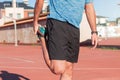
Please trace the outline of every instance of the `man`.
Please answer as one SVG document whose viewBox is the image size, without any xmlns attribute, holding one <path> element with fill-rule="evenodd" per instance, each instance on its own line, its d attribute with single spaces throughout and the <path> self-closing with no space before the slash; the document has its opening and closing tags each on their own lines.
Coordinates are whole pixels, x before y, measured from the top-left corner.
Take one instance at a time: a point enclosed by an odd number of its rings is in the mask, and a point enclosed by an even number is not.
<svg viewBox="0 0 120 80">
<path fill-rule="evenodd" d="M 60 80 L 72 80 L 73 67 L 74 63 L 76 63 L 78 59 L 79 47 L 79 25 L 81 21 L 83 12 L 85 8 L 85 10 L 87 17 L 89 23 L 91 28 L 92 33 L 91 31 L 92 44 L 95 46 L 93 47 L 94 49 L 97 45 L 97 38 L 96 21 L 96 17 L 93 5 L 92 0 L 49 0 L 50 12 L 50 13 L 48 16 L 47 23 L 46 21 L 47 39 L 45 43 L 45 37 L 40 37 L 41 43 L 42 43 L 43 55 L 47 65 L 53 73 L 60 75 Z M 38 19 L 40 12 L 41 12 L 44 0 L 36 0 L 35 8 L 34 13 L 34 31 L 36 35 L 38 31 Z M 46 46 L 47 43 L 47 48 Z"/>
</svg>

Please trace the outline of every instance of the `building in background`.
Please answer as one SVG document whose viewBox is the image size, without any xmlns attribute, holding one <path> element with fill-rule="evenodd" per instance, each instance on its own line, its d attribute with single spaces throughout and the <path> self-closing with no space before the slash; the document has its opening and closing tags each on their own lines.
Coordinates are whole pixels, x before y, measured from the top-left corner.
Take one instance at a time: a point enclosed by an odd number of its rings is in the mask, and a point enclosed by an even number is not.
<svg viewBox="0 0 120 80">
<path fill-rule="evenodd" d="M 116 19 L 118 20 L 116 21 L 118 26 L 120 26 L 120 17 Z"/>
<path fill-rule="evenodd" d="M 23 0 L 23 2 L 16 2 L 16 0 L 11 0 L 13 1 L 8 1 L 0 2 L 0 25 L 2 25 L 6 22 L 12 21 L 10 20 L 13 19 L 17 19 L 15 20 L 20 19 L 34 16 L 34 8 L 30 6 L 29 5 L 28 0 Z M 48 2 L 45 0 L 44 2 L 43 9 L 41 13 L 45 13 L 48 12 Z"/>
<path fill-rule="evenodd" d="M 96 16 L 96 22 L 97 26 L 107 26 L 107 23 L 108 17 L 100 16 Z"/>
<path fill-rule="evenodd" d="M 44 1 L 42 12 L 43 13 L 49 12 L 49 7 L 48 2 L 49 1 L 45 0 Z"/>
<path fill-rule="evenodd" d="M 111 26 L 109 27 L 113 26 L 117 26 L 116 20 L 114 21 L 109 21 L 107 22 L 107 26 Z"/>
<path fill-rule="evenodd" d="M 102 16 L 97 16 L 96 18 L 96 22 L 97 26 L 110 26 L 108 27 L 115 26 L 120 26 L 120 17 L 119 17 L 113 21 L 108 20 L 108 17 Z"/>
<path fill-rule="evenodd" d="M 14 2 L 14 0 L 11 2 L 12 1 L 8 1 L 0 2 L 0 8 L 2 13 L 2 17 L 7 16 L 7 17 L 11 17 L 17 19 L 25 18 L 28 17 L 33 16 L 33 10 L 34 8 L 28 5 L 27 2 Z M 25 1 L 26 1 L 27 0 L 25 0 Z"/>
</svg>

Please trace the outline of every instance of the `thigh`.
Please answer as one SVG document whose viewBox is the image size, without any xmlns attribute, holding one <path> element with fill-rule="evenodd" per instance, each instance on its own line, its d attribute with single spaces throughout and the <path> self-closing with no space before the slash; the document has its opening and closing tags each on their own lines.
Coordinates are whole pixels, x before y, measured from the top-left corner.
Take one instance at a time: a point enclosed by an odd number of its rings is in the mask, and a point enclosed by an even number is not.
<svg viewBox="0 0 120 80">
<path fill-rule="evenodd" d="M 67 29 L 66 24 L 67 26 L 66 22 L 59 21 L 54 19 L 49 19 L 47 22 L 47 30 L 48 34 L 47 47 L 50 58 L 50 60 L 66 60 L 66 53 L 67 45 L 68 41 L 66 36 L 67 36 L 66 32 L 67 34 Z"/>
</svg>

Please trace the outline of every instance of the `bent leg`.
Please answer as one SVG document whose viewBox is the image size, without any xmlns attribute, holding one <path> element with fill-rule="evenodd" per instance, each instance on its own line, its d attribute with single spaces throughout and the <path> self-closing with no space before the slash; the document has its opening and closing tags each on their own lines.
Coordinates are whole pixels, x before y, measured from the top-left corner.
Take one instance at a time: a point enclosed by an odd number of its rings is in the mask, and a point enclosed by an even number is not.
<svg viewBox="0 0 120 80">
<path fill-rule="evenodd" d="M 41 41 L 43 53 L 43 56 L 47 65 L 51 71 L 52 72 L 57 75 L 61 75 L 60 80 L 72 80 L 73 67 L 73 63 L 69 62 L 65 60 L 50 60 L 49 57 L 48 51 L 46 45 L 45 38 L 43 37 L 41 37 Z"/>
<path fill-rule="evenodd" d="M 40 38 L 42 47 L 43 52 L 43 56 L 46 63 L 49 68 L 51 67 L 51 60 L 50 62 L 48 51 L 46 45 L 45 38 L 43 37 Z"/>
<path fill-rule="evenodd" d="M 47 65 L 49 68 L 54 74 L 61 75 L 61 76 L 60 80 L 72 80 L 72 74 L 73 64 L 69 62 L 68 62 L 65 60 L 50 60 L 49 57 L 46 45 L 44 37 L 41 37 L 41 41 L 43 53 L 43 56 Z"/>
<path fill-rule="evenodd" d="M 67 61 L 63 60 L 50 60 L 48 52 L 46 45 L 45 39 L 46 38 L 42 37 L 40 38 L 43 52 L 43 55 L 45 62 L 51 71 L 55 74 L 60 74 L 64 72 L 66 64 L 64 63 Z"/>
</svg>

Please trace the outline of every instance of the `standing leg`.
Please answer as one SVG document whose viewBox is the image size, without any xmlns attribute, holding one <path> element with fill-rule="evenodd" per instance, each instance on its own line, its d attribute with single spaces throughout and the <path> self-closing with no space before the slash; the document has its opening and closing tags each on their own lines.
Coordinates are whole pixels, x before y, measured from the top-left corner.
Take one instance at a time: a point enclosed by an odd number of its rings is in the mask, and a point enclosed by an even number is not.
<svg viewBox="0 0 120 80">
<path fill-rule="evenodd" d="M 63 74 L 61 74 L 61 76 L 60 80 L 72 80 L 73 76 L 73 63 L 67 62 L 66 63 L 66 68 Z"/>
</svg>

